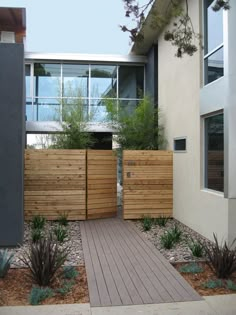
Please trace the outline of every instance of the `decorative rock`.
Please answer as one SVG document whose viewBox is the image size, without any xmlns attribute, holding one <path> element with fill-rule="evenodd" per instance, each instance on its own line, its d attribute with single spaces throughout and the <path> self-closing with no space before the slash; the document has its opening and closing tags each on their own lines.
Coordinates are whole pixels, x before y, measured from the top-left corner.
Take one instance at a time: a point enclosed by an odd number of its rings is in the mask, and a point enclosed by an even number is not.
<svg viewBox="0 0 236 315">
<path fill-rule="evenodd" d="M 173 256 L 169 258 L 169 262 L 172 263 L 176 262 L 175 261 L 175 256 L 174 258 Z"/>
</svg>

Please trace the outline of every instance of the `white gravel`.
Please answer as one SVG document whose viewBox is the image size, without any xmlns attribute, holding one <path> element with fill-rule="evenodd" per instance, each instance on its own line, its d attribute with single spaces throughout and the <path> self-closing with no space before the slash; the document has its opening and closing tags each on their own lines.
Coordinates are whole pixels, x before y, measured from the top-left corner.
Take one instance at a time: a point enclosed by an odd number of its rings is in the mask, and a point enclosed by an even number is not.
<svg viewBox="0 0 236 315">
<path fill-rule="evenodd" d="M 197 258 L 193 256 L 189 248 L 188 243 L 191 239 L 195 240 L 199 240 L 201 242 L 205 242 L 210 243 L 210 241 L 188 227 L 175 219 L 169 219 L 165 227 L 161 227 L 157 225 L 152 226 L 151 230 L 147 231 L 143 231 L 142 222 L 141 220 L 132 221 L 136 226 L 147 238 L 163 255 L 167 259 L 172 263 L 178 262 L 201 261 L 205 260 L 205 257 Z M 182 232 L 181 240 L 171 249 L 164 249 L 161 245 L 161 237 L 167 230 L 172 229 L 176 224 Z"/>
<path fill-rule="evenodd" d="M 79 221 L 69 221 L 66 228 L 68 236 L 62 244 L 61 246 L 70 247 L 70 253 L 66 262 L 65 265 L 73 265 L 75 266 L 80 265 L 84 265 L 84 261 L 82 245 Z M 31 242 L 31 222 L 25 222 L 24 227 L 24 238 L 23 245 L 16 248 L 10 248 L 8 253 L 13 253 L 14 255 L 11 267 L 16 268 L 24 267 L 24 264 L 20 261 L 19 257 L 21 256 L 23 249 L 28 249 Z M 49 235 L 49 232 L 53 232 L 53 228 L 54 229 L 58 223 L 53 221 L 47 221 L 44 228 L 44 233 Z"/>
</svg>

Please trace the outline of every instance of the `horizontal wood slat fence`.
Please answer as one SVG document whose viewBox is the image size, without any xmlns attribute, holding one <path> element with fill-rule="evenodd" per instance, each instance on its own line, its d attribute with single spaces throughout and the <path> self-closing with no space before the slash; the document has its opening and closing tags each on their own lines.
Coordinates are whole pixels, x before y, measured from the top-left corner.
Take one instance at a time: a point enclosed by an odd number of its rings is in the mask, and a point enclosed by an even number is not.
<svg viewBox="0 0 236 315">
<path fill-rule="evenodd" d="M 62 214 L 67 214 L 69 220 L 86 220 L 86 150 L 25 150 L 24 206 L 25 218 L 27 221 L 36 215 L 41 215 L 50 220 L 55 220 Z"/>
<path fill-rule="evenodd" d="M 110 217 L 115 216 L 117 211 L 117 159 L 113 151 L 106 150 L 33 150 L 25 150 L 25 168 L 24 199 L 25 219 L 29 220 L 36 215 L 41 215 L 50 220 L 54 220 L 64 213 L 68 215 L 68 220 L 80 220 Z"/>
<path fill-rule="evenodd" d="M 106 150 L 88 150 L 87 153 L 87 218 L 92 219 L 112 217 L 116 216 L 117 210 L 117 159 L 114 151 Z"/>
<path fill-rule="evenodd" d="M 156 218 L 161 215 L 168 216 L 173 216 L 173 155 L 172 151 L 164 151 L 158 150 L 154 151 L 126 150 L 123 153 L 123 219 L 137 219 L 141 218 L 145 215 Z"/>
</svg>

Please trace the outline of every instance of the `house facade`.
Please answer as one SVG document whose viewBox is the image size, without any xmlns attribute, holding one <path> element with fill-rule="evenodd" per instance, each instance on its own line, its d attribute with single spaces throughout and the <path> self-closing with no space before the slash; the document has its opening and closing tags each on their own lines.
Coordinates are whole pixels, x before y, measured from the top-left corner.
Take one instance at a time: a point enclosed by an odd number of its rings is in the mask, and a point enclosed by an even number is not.
<svg viewBox="0 0 236 315">
<path fill-rule="evenodd" d="M 236 64 L 234 56 L 236 55 L 236 38 L 234 34 L 236 23 L 236 7 L 234 0 L 230 2 L 230 10 L 221 10 L 215 13 L 212 9 L 213 0 L 188 0 L 188 8 L 195 32 L 201 34 L 203 49 L 196 39 L 198 50 L 193 56 L 176 57 L 176 48 L 163 39 L 165 32 L 173 27 L 173 19 L 162 29 L 155 29 L 151 28 L 152 10 L 149 14 L 143 28 L 144 42 L 133 46 L 132 53 L 150 56 L 155 50 L 157 84 L 158 106 L 161 111 L 166 133 L 169 149 L 174 151 L 174 217 L 211 240 L 214 232 L 220 240 L 227 240 L 230 244 L 236 236 L 236 165 L 235 161 L 236 153 L 236 106 L 236 96 L 235 92 L 236 80 Z M 166 11 L 167 1 L 157 0 L 152 9 L 164 15 Z M 185 11 L 185 1 L 181 1 Z"/>
</svg>

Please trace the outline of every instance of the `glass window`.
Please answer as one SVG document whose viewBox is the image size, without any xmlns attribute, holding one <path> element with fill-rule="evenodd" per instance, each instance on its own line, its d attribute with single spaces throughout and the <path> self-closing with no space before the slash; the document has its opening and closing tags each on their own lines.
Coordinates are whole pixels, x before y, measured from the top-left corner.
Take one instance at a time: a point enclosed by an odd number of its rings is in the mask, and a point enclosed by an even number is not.
<svg viewBox="0 0 236 315">
<path fill-rule="evenodd" d="M 180 139 L 174 139 L 174 151 L 186 151 L 186 138 L 182 138 Z"/>
<path fill-rule="evenodd" d="M 32 98 L 26 98 L 26 120 L 28 121 L 32 121 L 33 119 L 33 111 Z"/>
<path fill-rule="evenodd" d="M 90 97 L 96 98 L 107 97 L 116 97 L 117 93 L 116 91 L 117 87 L 117 67 L 115 66 L 99 65 L 92 65 L 91 68 L 91 88 Z"/>
<path fill-rule="evenodd" d="M 32 96 L 31 95 L 31 90 L 30 86 L 31 78 L 31 70 L 30 72 L 31 67 L 28 63 L 26 66 L 25 64 L 25 83 L 26 93 L 26 97 Z"/>
<path fill-rule="evenodd" d="M 44 97 L 60 97 L 61 95 L 61 79 L 60 81 L 61 73 L 61 65 L 59 64 L 49 64 L 35 63 L 34 68 L 34 94 L 35 96 Z"/>
<path fill-rule="evenodd" d="M 224 191 L 224 123 L 223 121 L 224 117 L 222 113 L 218 115 L 205 118 L 205 187 L 214 190 L 222 192 Z"/>
<path fill-rule="evenodd" d="M 73 117 L 78 117 L 78 121 L 81 121 L 81 118 L 83 121 L 87 121 L 88 119 L 88 101 L 87 99 L 75 98 L 63 98 L 62 103 L 62 120 L 65 120 L 65 117 L 73 115 Z"/>
<path fill-rule="evenodd" d="M 62 69 L 63 73 L 63 96 L 80 97 L 88 97 L 89 95 L 89 66 L 87 65 L 65 64 L 64 63 Z"/>
<path fill-rule="evenodd" d="M 210 83 L 224 75 L 224 63 L 223 52 L 223 48 L 221 48 L 211 55 L 209 57 L 205 58 L 205 82 L 206 84 Z"/>
<path fill-rule="evenodd" d="M 206 8 L 205 9 L 205 54 L 206 54 L 210 52 L 223 43 L 223 10 L 220 10 L 216 12 L 212 10 L 212 4 L 216 1 L 212 0 L 206 0 L 205 3 Z"/>
<path fill-rule="evenodd" d="M 60 100 L 51 98 L 49 99 L 41 98 L 43 99 L 36 98 L 34 102 L 34 120 L 39 121 L 58 121 L 60 118 L 60 110 L 61 106 L 59 101 Z"/>
<path fill-rule="evenodd" d="M 119 66 L 119 98 L 141 98 L 143 97 L 144 85 L 144 67 L 123 66 Z"/>
</svg>

